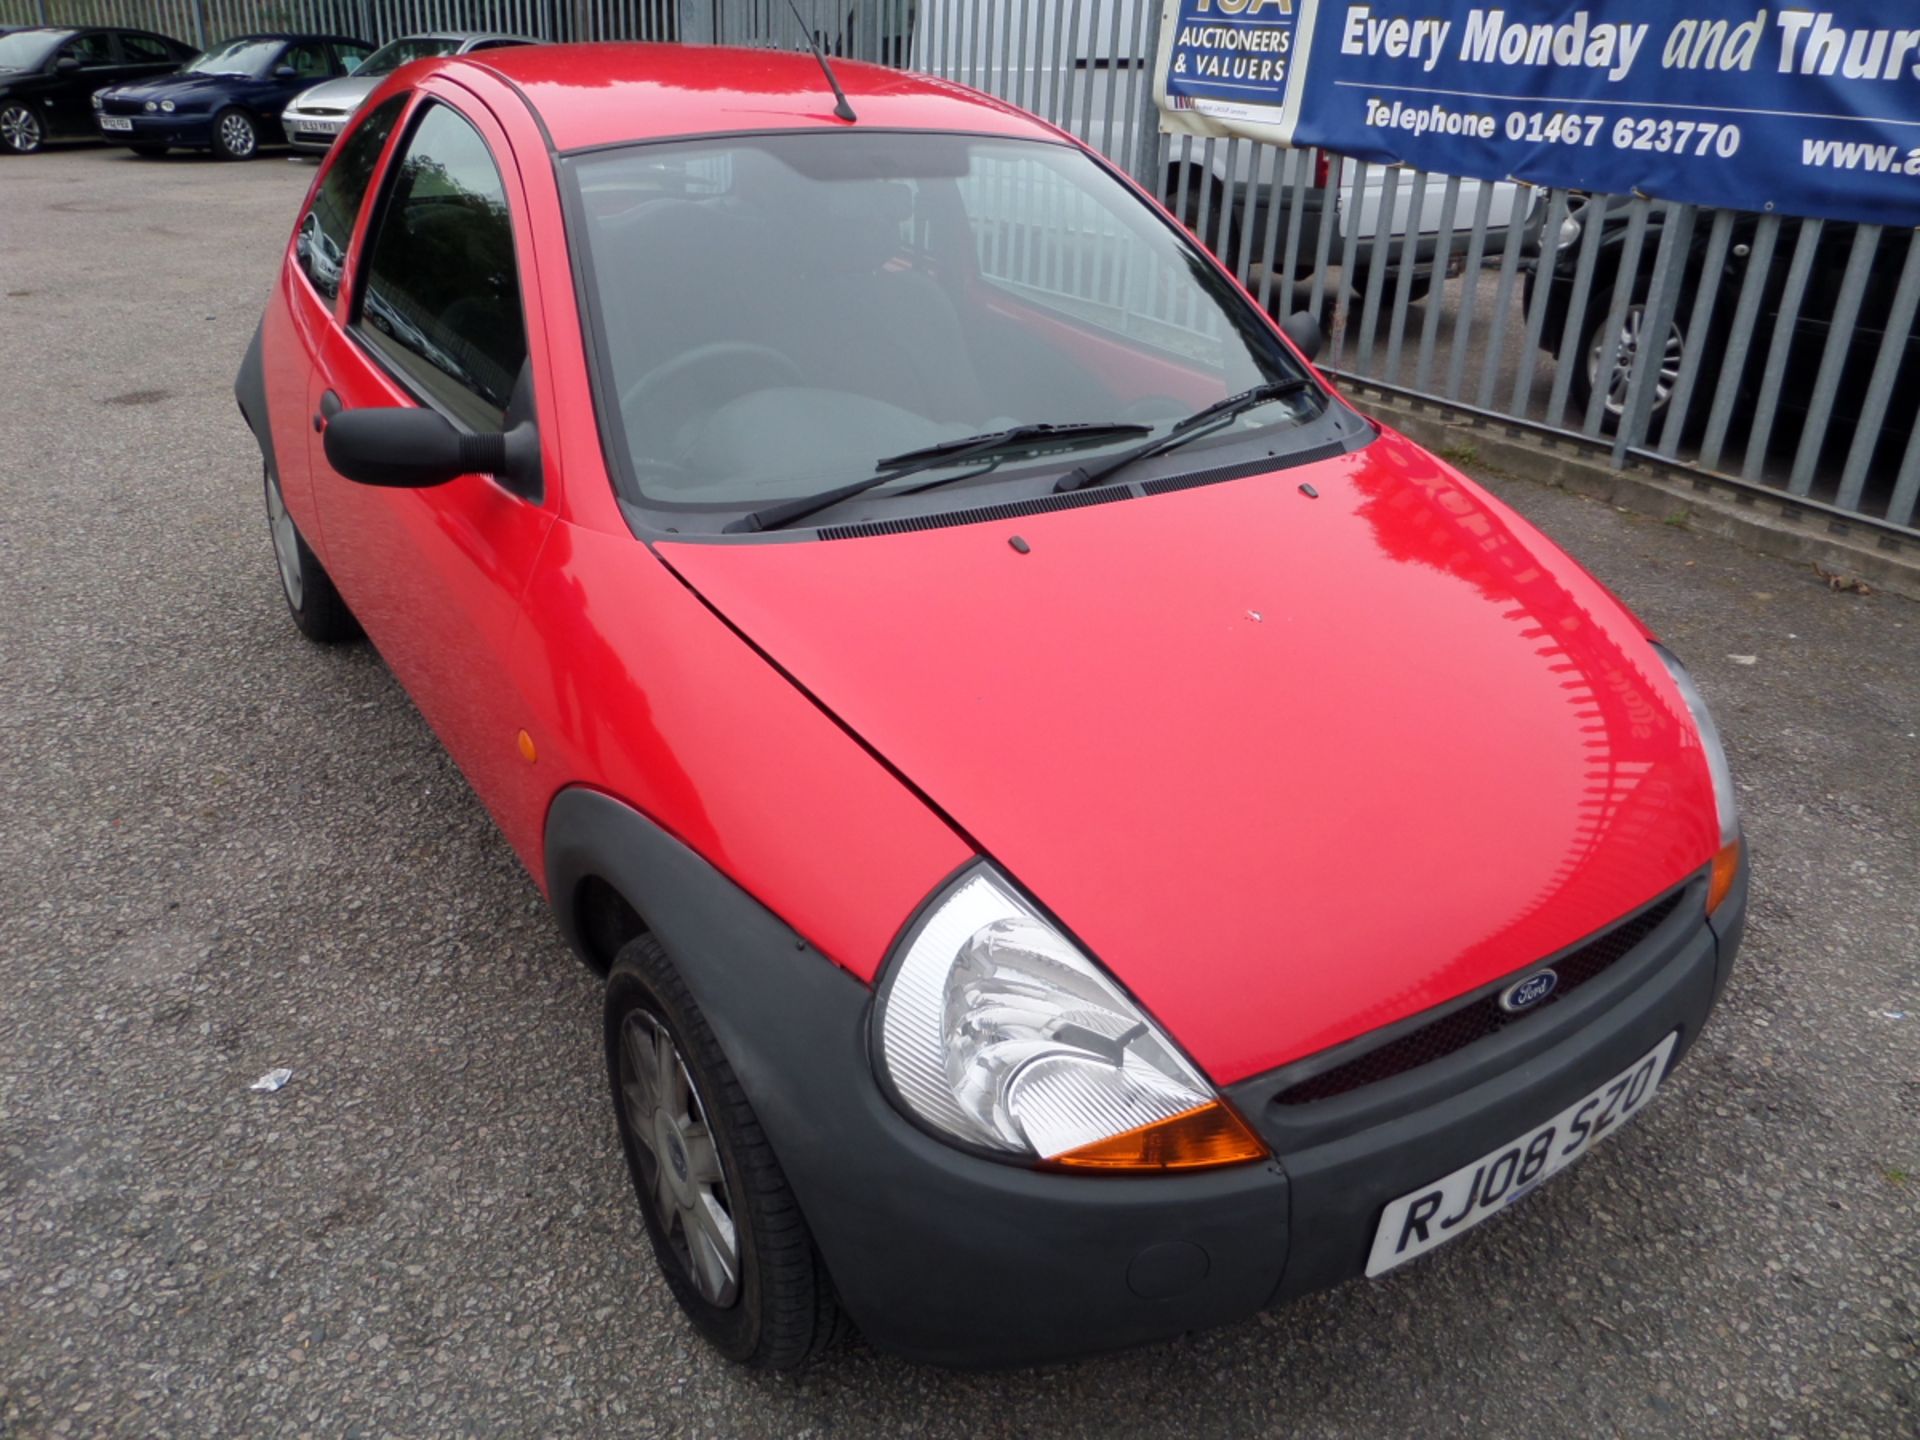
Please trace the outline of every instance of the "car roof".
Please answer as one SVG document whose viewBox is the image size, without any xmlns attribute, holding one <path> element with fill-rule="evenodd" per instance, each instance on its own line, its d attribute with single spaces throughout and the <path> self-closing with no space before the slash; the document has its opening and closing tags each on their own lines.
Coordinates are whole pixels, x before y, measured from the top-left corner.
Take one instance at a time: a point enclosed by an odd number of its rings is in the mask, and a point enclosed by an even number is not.
<svg viewBox="0 0 1920 1440">
<path fill-rule="evenodd" d="M 0 34 L 40 34 L 52 36 L 62 36 L 103 31 L 124 34 L 148 36 L 172 41 L 174 37 L 142 27 L 113 23 L 73 26 L 0 26 Z"/>
<path fill-rule="evenodd" d="M 434 31 L 412 32 L 386 43 L 393 44 L 423 40 L 448 40 L 464 42 L 487 39 L 510 39 L 531 44 L 543 43 L 538 38 L 516 33 L 486 30 L 432 30 Z"/>
<path fill-rule="evenodd" d="M 434 70 L 454 74 L 477 67 L 514 84 L 537 114 L 557 151 L 567 151 L 678 136 L 798 128 L 849 128 L 833 117 L 834 97 L 812 53 L 682 44 L 603 43 L 512 47 L 431 61 Z M 1057 133 L 1017 108 L 952 83 L 861 62 L 837 60 L 832 65 L 863 127 L 971 132 L 1049 138 Z"/>
<path fill-rule="evenodd" d="M 315 32 L 256 32 L 229 36 L 215 43 L 220 49 L 236 43 L 259 41 L 314 41 L 339 42 L 363 45 L 368 43 L 352 36 Z"/>
</svg>

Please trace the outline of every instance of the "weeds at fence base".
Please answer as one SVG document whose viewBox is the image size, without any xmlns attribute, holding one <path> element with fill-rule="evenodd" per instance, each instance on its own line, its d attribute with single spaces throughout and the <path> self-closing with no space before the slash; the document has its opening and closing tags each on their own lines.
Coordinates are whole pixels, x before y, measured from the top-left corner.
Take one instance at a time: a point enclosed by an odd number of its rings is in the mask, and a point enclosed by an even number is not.
<svg viewBox="0 0 1920 1440">
<path fill-rule="evenodd" d="M 1829 571 L 1816 562 L 1812 566 L 1813 571 L 1832 590 L 1836 592 L 1864 595 L 1871 595 L 1875 593 L 1872 586 L 1862 579 L 1839 572 Z"/>
</svg>

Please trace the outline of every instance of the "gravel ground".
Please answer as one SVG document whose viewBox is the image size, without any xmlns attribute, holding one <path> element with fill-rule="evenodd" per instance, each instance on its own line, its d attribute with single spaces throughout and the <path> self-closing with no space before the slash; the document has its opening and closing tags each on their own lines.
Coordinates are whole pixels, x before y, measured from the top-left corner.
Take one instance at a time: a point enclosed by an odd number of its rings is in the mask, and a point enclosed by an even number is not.
<svg viewBox="0 0 1920 1440">
<path fill-rule="evenodd" d="M 1109 1359 L 1035 1372 L 965 1376 L 912 1367 L 856 1346 L 796 1380 L 746 1376 L 702 1350 L 654 1276 L 602 1090 L 595 992 L 467 787 L 370 649 L 307 646 L 283 613 L 262 516 L 256 455 L 228 389 L 311 169 L 277 158 L 242 166 L 72 150 L 0 164 L 0 1181 L 0 1434 L 1373 1435 L 1914 1435 L 1920 1426 L 1920 952 L 1913 898 L 1920 829 L 1920 609 L 1888 596 L 1833 593 L 1808 572 L 1515 478 L 1491 482 L 1633 603 L 1693 663 L 1727 730 L 1759 872 L 1747 948 L 1718 1019 L 1650 1114 L 1516 1212 L 1380 1283 L 1361 1282 L 1236 1327 Z M 274 1095 L 247 1086 L 283 1064 L 294 1078 Z"/>
</svg>

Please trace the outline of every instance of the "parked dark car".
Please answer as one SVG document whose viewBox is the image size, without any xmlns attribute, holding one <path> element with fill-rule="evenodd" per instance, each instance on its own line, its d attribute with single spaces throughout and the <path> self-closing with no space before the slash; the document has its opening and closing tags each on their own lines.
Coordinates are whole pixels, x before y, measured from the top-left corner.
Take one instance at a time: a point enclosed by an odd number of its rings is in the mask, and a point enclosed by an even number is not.
<svg viewBox="0 0 1920 1440">
<path fill-rule="evenodd" d="M 195 54 L 194 48 L 169 37 L 144 30 L 117 28 L 26 27 L 0 32 L 0 149 L 17 154 L 34 153 L 50 140 L 92 138 L 96 133 L 88 97 L 101 86 L 159 76 L 174 71 Z"/>
<path fill-rule="evenodd" d="M 1574 326 L 1576 364 L 1568 389 L 1578 413 L 1584 411 L 1597 384 L 1603 388 L 1602 424 L 1616 431 L 1624 414 L 1631 364 L 1640 347 L 1651 343 L 1647 311 L 1662 233 L 1677 209 L 1653 205 L 1617 347 L 1605 332 L 1628 229 L 1631 201 L 1577 196 L 1570 204 L 1570 230 L 1543 271 L 1527 276 L 1527 303 L 1531 312 L 1541 273 L 1552 272 L 1539 347 L 1555 355 Z M 1692 230 L 1678 306 L 1663 341 L 1661 362 L 1652 400 L 1650 434 L 1659 437 L 1686 361 L 1697 358 L 1698 372 L 1684 426 L 1691 434 L 1704 430 L 1728 355 L 1734 316 L 1754 256 L 1760 214 L 1734 215 L 1710 318 L 1701 333 L 1690 333 L 1695 296 L 1716 278 L 1705 273 L 1713 217 L 1701 214 Z M 1793 319 L 1774 440 L 1781 445 L 1797 443 L 1827 346 L 1858 228 L 1850 222 L 1827 221 L 1820 230 L 1801 303 Z M 1860 420 L 1914 232 L 1884 230 L 1865 274 L 1865 291 L 1847 332 L 1846 357 L 1832 413 L 1836 448 L 1850 443 L 1851 422 Z M 1789 273 L 1805 220 L 1784 219 L 1769 259 L 1737 392 L 1742 402 L 1758 400 L 1772 340 L 1779 326 Z M 1909 329 L 1891 397 L 1889 421 L 1885 444 L 1902 445 L 1920 401 L 1920 340 Z M 1594 276 L 1583 308 L 1569 314 L 1585 228 L 1601 226 Z"/>
<path fill-rule="evenodd" d="M 282 141 L 281 112 L 296 95 L 319 83 L 354 73 L 375 48 L 363 40 L 340 36 L 276 33 L 243 36 L 213 47 L 173 74 L 152 81 L 111 87 L 94 96 L 95 116 L 101 135 L 129 146 L 138 155 L 158 155 L 173 147 L 207 149 L 224 159 L 253 159 L 262 145 Z"/>
</svg>

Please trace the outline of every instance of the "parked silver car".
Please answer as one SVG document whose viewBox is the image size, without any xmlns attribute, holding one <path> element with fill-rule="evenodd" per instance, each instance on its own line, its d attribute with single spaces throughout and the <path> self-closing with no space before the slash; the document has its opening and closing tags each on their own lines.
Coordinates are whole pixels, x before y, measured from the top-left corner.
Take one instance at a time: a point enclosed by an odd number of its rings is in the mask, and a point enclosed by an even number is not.
<svg viewBox="0 0 1920 1440">
<path fill-rule="evenodd" d="M 282 112 L 281 120 L 289 145 L 310 153 L 325 153 L 358 107 L 387 74 L 412 61 L 501 47 L 544 43 L 536 39 L 501 32 L 468 32 L 423 33 L 396 39 L 378 49 L 349 76 L 315 86 L 298 95 Z"/>
</svg>

